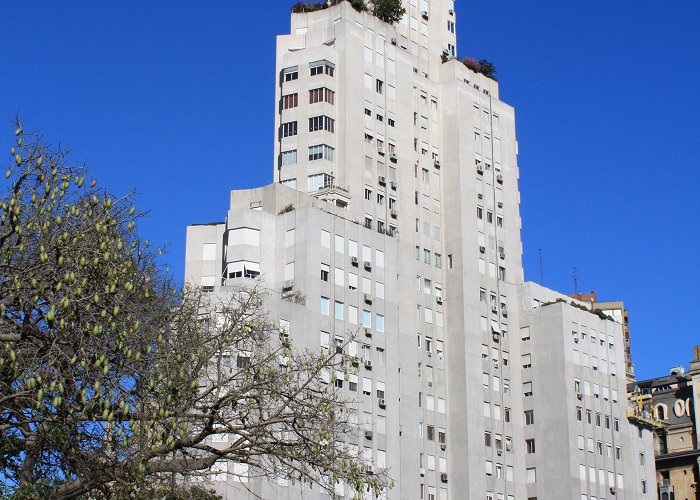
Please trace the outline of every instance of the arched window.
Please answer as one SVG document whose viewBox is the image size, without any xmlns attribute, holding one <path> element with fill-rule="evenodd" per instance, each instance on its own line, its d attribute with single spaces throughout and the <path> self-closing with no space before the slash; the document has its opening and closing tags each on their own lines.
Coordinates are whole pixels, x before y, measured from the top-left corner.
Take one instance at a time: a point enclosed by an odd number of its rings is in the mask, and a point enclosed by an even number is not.
<svg viewBox="0 0 700 500">
<path fill-rule="evenodd" d="M 656 411 L 656 417 L 661 420 L 666 420 L 667 416 L 667 410 L 665 405 L 663 404 L 658 404 L 655 409 Z"/>
</svg>

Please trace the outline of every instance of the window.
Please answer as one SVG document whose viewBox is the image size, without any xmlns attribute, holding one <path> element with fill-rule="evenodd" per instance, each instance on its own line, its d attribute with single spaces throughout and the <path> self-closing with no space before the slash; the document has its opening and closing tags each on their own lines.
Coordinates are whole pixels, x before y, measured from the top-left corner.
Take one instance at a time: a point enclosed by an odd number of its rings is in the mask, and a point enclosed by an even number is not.
<svg viewBox="0 0 700 500">
<path fill-rule="evenodd" d="M 343 302 L 337 301 L 335 301 L 335 318 L 341 320 L 344 318 L 344 306 Z"/>
<path fill-rule="evenodd" d="M 329 278 L 329 272 L 330 268 L 329 265 L 321 263 L 320 279 L 323 281 L 328 282 Z"/>
<path fill-rule="evenodd" d="M 532 382 L 523 382 L 523 391 L 524 397 L 528 397 L 532 396 L 533 392 L 532 391 Z"/>
<path fill-rule="evenodd" d="M 367 310 L 363 310 L 362 313 L 362 325 L 367 328 L 371 328 L 372 324 L 371 316 L 371 312 Z"/>
<path fill-rule="evenodd" d="M 307 177 L 307 187 L 308 191 L 312 192 L 317 191 L 325 187 L 329 187 L 333 185 L 333 179 L 331 175 L 325 174 L 315 174 Z"/>
<path fill-rule="evenodd" d="M 532 410 L 525 410 L 524 412 L 525 420 L 525 424 L 526 426 L 535 424 L 534 423 L 534 411 Z"/>
<path fill-rule="evenodd" d="M 528 468 L 526 471 L 526 480 L 528 484 L 531 484 L 536 482 L 536 468 Z"/>
<path fill-rule="evenodd" d="M 383 85 L 384 85 L 382 80 L 377 79 L 376 82 L 376 92 L 380 94 L 384 93 L 383 92 Z"/>
<path fill-rule="evenodd" d="M 329 315 L 329 298 L 327 297 L 321 296 L 320 303 L 320 310 L 321 314 L 325 315 Z"/>
<path fill-rule="evenodd" d="M 309 161 L 324 159 L 331 161 L 333 161 L 334 157 L 334 148 L 324 144 L 309 147 Z"/>
<path fill-rule="evenodd" d="M 435 256 L 435 267 L 440 268 L 441 268 L 442 264 L 441 255 L 436 253 Z"/>
<path fill-rule="evenodd" d="M 284 95 L 282 98 L 282 109 L 287 109 L 296 108 L 298 105 L 298 96 L 297 92 L 292 94 Z"/>
<path fill-rule="evenodd" d="M 280 127 L 280 137 L 289 137 L 297 135 L 297 122 L 295 121 L 290 122 L 282 123 Z"/>
<path fill-rule="evenodd" d="M 375 327 L 378 332 L 384 332 L 384 315 L 380 314 L 376 314 L 376 323 Z"/>
<path fill-rule="evenodd" d="M 335 120 L 325 115 L 320 116 L 312 117 L 308 119 L 309 123 L 309 132 L 312 132 L 324 130 L 333 133 L 334 131 L 334 124 Z M 295 129 L 295 136 L 296 134 L 296 127 Z"/>
<path fill-rule="evenodd" d="M 486 447 L 490 447 L 492 446 L 491 433 L 487 431 L 486 431 L 484 435 L 484 443 Z"/>
<path fill-rule="evenodd" d="M 282 180 L 280 183 L 292 189 L 296 189 L 297 187 L 297 178 L 293 178 L 291 179 Z"/>
<path fill-rule="evenodd" d="M 332 77 L 334 76 L 334 72 L 335 66 L 331 63 L 327 61 L 323 60 L 321 61 L 317 61 L 310 64 L 310 76 L 322 75 L 324 73 Z"/>
<path fill-rule="evenodd" d="M 583 412 L 582 407 L 577 407 L 576 410 L 576 415 L 577 421 L 582 421 Z"/>
<path fill-rule="evenodd" d="M 526 453 L 529 454 L 534 454 L 535 452 L 535 439 L 526 439 Z"/>
<path fill-rule="evenodd" d="M 212 292 L 214 291 L 216 279 L 215 276 L 203 276 L 201 280 L 201 286 L 203 291 L 206 292 Z"/>
<path fill-rule="evenodd" d="M 479 206 L 477 206 L 477 218 L 481 220 L 483 220 L 483 208 Z"/>
<path fill-rule="evenodd" d="M 532 368 L 531 367 L 532 365 L 531 354 L 526 354 L 522 355 L 522 365 L 524 369 Z"/>
<path fill-rule="evenodd" d="M 283 167 L 297 164 L 297 150 L 286 151 L 281 153 L 281 166 Z"/>
<path fill-rule="evenodd" d="M 325 88 L 317 88 L 309 91 L 309 103 L 312 104 L 322 102 L 326 102 L 330 104 L 334 104 L 334 96 L 335 92 L 329 89 Z"/>
<path fill-rule="evenodd" d="M 424 263 L 429 264 L 431 263 L 431 254 L 430 250 L 426 249 L 424 249 Z"/>
<path fill-rule="evenodd" d="M 372 199 L 372 190 L 370 187 L 366 186 L 365 185 L 364 192 L 364 199 L 368 201 L 371 201 Z"/>
<path fill-rule="evenodd" d="M 298 78 L 298 69 L 295 65 L 295 67 L 285 68 L 282 73 L 283 73 L 283 82 L 287 82 L 299 79 Z"/>
</svg>

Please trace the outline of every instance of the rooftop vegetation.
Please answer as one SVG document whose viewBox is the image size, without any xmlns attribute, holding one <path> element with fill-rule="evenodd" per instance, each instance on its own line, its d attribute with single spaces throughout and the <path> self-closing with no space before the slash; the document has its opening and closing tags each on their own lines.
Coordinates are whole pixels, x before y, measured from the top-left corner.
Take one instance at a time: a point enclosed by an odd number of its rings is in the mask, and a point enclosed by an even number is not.
<svg viewBox="0 0 700 500">
<path fill-rule="evenodd" d="M 469 57 L 464 57 L 462 62 L 466 67 L 475 72 L 483 75 L 497 82 L 496 67 L 489 61 L 485 59 L 479 60 L 474 59 Z"/>
<path fill-rule="evenodd" d="M 392 24 L 400 21 L 405 12 L 400 0 L 330 0 L 317 2 L 300 1 L 292 5 L 291 10 L 294 13 L 305 13 L 319 11 L 335 5 L 343 1 L 349 1 L 352 7 L 359 12 L 368 12 L 385 22 Z"/>
</svg>

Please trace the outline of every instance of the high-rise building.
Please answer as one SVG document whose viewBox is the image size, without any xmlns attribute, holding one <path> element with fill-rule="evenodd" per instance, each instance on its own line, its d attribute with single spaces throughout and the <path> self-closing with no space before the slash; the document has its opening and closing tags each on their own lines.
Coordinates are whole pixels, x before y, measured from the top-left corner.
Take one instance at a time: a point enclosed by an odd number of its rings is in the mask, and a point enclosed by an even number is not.
<svg viewBox="0 0 700 500">
<path fill-rule="evenodd" d="M 684 367 L 678 366 L 671 369 L 668 375 L 631 384 L 630 390 L 641 407 L 646 409 L 649 418 L 656 422 L 654 445 L 659 500 L 668 500 L 681 499 L 700 500 L 700 417 L 698 410 L 700 403 L 700 346 L 695 346 L 694 357 L 687 372 Z"/>
<path fill-rule="evenodd" d="M 296 347 L 317 350 L 359 332 L 359 338 L 348 346 L 351 355 L 363 358 L 357 373 L 348 373 L 347 393 L 358 400 L 359 430 L 354 443 L 375 467 L 387 470 L 396 483 L 386 498 L 507 500 L 581 498 L 638 499 L 647 481 L 654 482 L 653 462 L 642 468 L 633 466 L 637 450 L 652 446 L 649 430 L 638 431 L 625 417 L 623 330 L 571 305 L 542 306 L 565 296 L 524 283 L 521 256 L 517 147 L 513 108 L 499 99 L 498 83 L 451 57 L 456 51 L 456 14 L 453 0 L 406 0 L 404 20 L 392 26 L 343 2 L 315 12 L 292 14 L 291 34 L 278 37 L 275 139 L 275 184 L 256 189 L 232 192 L 226 222 L 188 227 L 186 280 L 216 294 L 263 277 L 265 287 L 278 293 L 268 302 L 269 310 L 288 329 Z M 573 358 L 572 322 L 602 333 L 598 366 L 594 369 Z M 300 498 L 297 487 L 273 481 L 252 480 L 242 488 L 233 482 L 227 487 L 241 495 L 248 489 L 265 498 Z M 616 431 L 576 419 L 578 408 L 585 406 L 620 423 Z M 617 401 L 590 393 L 578 397 L 573 383 L 577 372 L 581 383 L 617 392 Z M 580 435 L 604 446 L 602 455 L 591 449 L 572 457 Z M 579 479 L 579 465 L 596 472 Z M 304 498 L 322 498 L 322 494 L 306 491 Z M 530 331 L 532 342 L 524 342 L 522 331 Z M 616 456 L 608 456 L 608 445 L 617 447 Z"/>
</svg>

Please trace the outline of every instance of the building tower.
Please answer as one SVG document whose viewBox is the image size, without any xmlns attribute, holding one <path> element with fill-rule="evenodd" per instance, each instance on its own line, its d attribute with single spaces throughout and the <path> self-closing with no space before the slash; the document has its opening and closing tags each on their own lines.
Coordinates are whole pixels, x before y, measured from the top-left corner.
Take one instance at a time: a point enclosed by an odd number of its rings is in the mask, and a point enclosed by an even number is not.
<svg viewBox="0 0 700 500">
<path fill-rule="evenodd" d="M 526 453 L 524 405 L 531 403 L 524 391 L 521 330 L 523 279 L 519 205 L 517 149 L 513 108 L 499 99 L 498 83 L 451 57 L 456 53 L 456 14 L 453 0 L 406 0 L 404 20 L 393 26 L 354 9 L 346 0 L 316 12 L 292 14 L 291 34 L 278 37 L 275 139 L 275 184 L 257 189 L 233 192 L 226 222 L 188 227 L 186 279 L 218 294 L 263 275 L 267 287 L 281 293 L 268 307 L 289 330 L 296 346 L 315 350 L 347 338 L 348 332 L 361 331 L 357 342 L 349 346 L 350 355 L 362 357 L 359 373 L 350 375 L 346 389 L 359 400 L 357 447 L 380 468 L 387 468 L 397 485 L 386 498 L 517 500 L 548 497 L 546 485 L 536 489 L 536 469 L 549 463 Z M 252 481 L 247 487 L 264 498 L 300 498 L 296 488 L 271 482 Z M 638 498 L 632 484 L 612 499 Z M 320 498 L 318 493 L 306 492 L 304 498 Z M 633 432 L 623 417 L 623 432 Z M 290 298 L 303 295 L 305 304 Z"/>
</svg>

